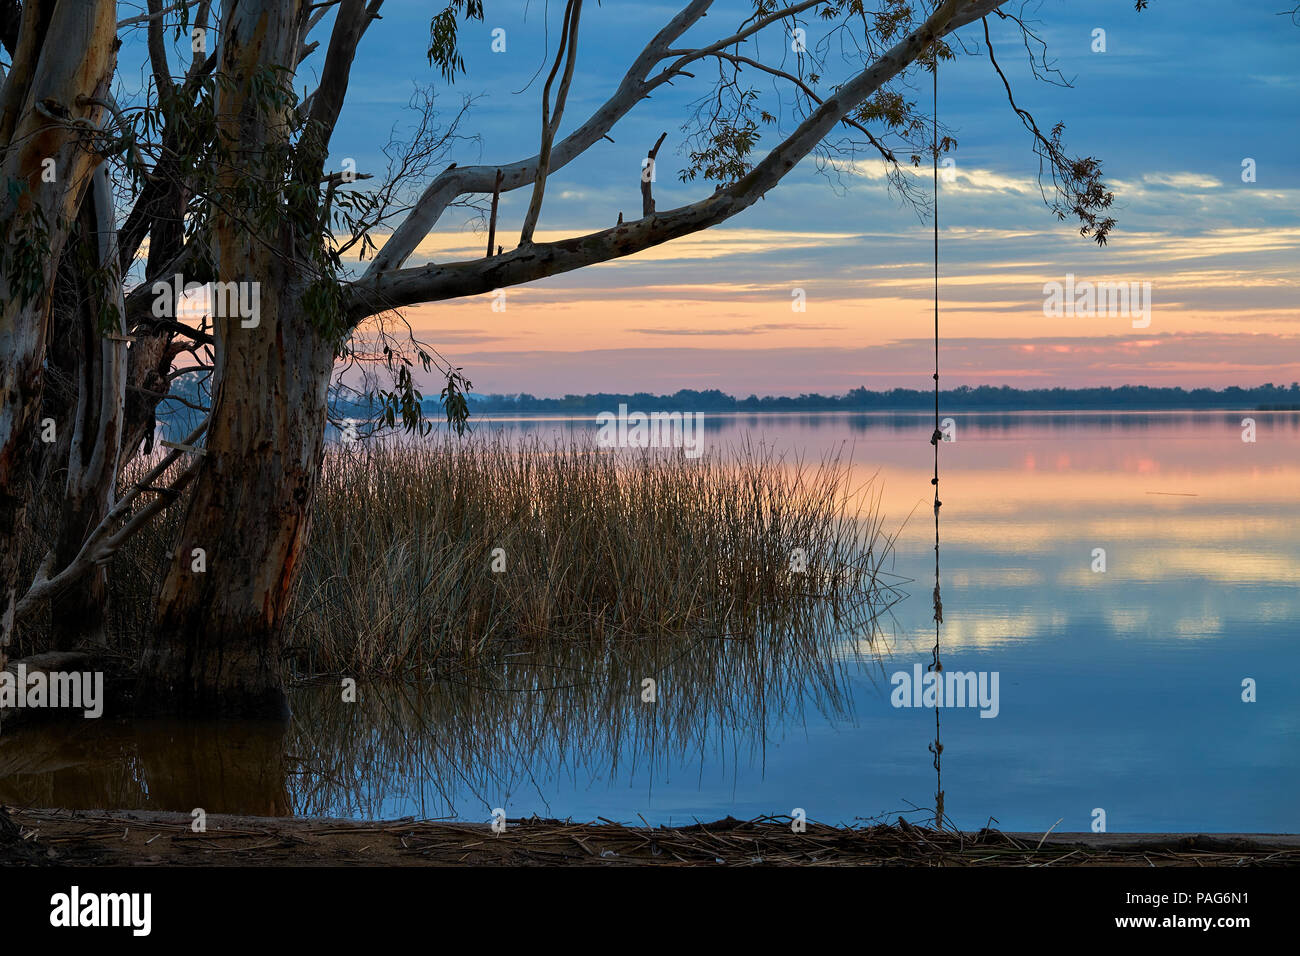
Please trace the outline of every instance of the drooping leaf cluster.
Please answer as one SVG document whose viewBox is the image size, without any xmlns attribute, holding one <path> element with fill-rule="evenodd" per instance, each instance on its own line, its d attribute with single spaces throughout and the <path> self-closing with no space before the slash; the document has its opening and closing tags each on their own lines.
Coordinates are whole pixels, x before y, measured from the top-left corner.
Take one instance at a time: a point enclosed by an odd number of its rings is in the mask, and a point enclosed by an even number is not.
<svg viewBox="0 0 1300 956">
<path fill-rule="evenodd" d="M 460 18 L 483 20 L 483 9 L 482 0 L 449 0 L 447 7 L 433 17 L 430 28 L 430 41 L 427 54 L 430 65 L 438 67 L 444 79 L 449 83 L 454 82 L 457 73 L 463 73 L 465 68 L 458 44 L 458 30 Z"/>
</svg>

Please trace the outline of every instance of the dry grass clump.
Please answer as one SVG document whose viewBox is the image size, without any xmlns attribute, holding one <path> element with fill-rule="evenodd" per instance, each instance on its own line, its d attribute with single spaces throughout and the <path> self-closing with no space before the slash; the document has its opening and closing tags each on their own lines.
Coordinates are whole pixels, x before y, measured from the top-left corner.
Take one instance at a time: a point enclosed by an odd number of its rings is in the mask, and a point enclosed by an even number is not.
<svg viewBox="0 0 1300 956">
<path fill-rule="evenodd" d="M 809 466 L 746 447 L 731 456 L 690 459 L 667 452 L 612 453 L 588 443 L 499 438 L 342 448 L 328 455 L 292 627 L 297 660 L 309 672 L 392 674 L 433 662 L 465 661 L 498 651 L 535 650 L 542 642 L 593 645 L 652 638 L 753 640 L 777 631 L 825 626 L 827 618 L 859 628 L 893 597 L 880 572 L 889 547 L 868 498 L 850 486 L 850 469 L 836 459 Z M 806 572 L 791 571 L 797 548 L 806 556 Z"/>
<path fill-rule="evenodd" d="M 397 676 L 432 667 L 462 668 L 514 652 L 565 649 L 582 654 L 619 643 L 703 639 L 752 642 L 797 634 L 805 641 L 834 629 L 874 632 L 874 614 L 894 599 L 879 570 L 890 549 L 869 498 L 851 486 L 848 466 L 836 460 L 793 464 L 751 447 L 724 458 L 687 459 L 678 451 L 613 452 L 580 442 L 442 437 L 424 441 L 396 440 L 328 447 L 301 578 L 290 609 L 287 645 L 294 670 L 306 675 Z M 138 651 L 148 631 L 183 508 L 182 499 L 128 540 L 109 566 L 109 642 L 116 651 L 128 656 Z M 48 547 L 58 520 L 53 494 L 36 497 L 23 552 L 28 575 Z M 16 630 L 14 657 L 49 649 L 48 618 L 40 613 Z M 134 481 L 155 462 L 139 458 L 122 481 Z M 807 571 L 790 571 L 795 548 L 806 553 Z"/>
</svg>

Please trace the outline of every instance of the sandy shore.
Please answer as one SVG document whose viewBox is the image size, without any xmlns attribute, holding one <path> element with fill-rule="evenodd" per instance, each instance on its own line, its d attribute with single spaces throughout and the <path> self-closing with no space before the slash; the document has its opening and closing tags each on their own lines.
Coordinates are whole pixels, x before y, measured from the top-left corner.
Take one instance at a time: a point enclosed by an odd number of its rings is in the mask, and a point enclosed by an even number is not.
<svg viewBox="0 0 1300 956">
<path fill-rule="evenodd" d="M 1053 833 L 1049 835 L 984 831 L 966 834 L 929 830 L 904 823 L 849 829 L 809 823 L 805 833 L 792 833 L 787 819 L 725 820 L 685 827 L 653 828 L 532 819 L 509 822 L 504 832 L 496 835 L 488 825 L 405 820 L 384 822 L 210 815 L 206 832 L 193 832 L 189 815 L 146 811 L 80 811 L 7 808 L 0 812 L 0 865 L 141 865 L 145 866 L 306 865 L 414 866 L 427 865 L 855 865 L 986 866 L 993 865 L 1206 866 L 1300 865 L 1300 836 L 1277 834 L 1123 834 Z"/>
</svg>

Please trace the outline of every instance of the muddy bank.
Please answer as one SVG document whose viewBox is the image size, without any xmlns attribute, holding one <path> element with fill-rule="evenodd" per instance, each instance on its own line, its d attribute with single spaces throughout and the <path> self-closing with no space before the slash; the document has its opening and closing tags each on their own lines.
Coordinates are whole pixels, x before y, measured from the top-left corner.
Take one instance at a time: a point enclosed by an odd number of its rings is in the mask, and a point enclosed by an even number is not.
<svg viewBox="0 0 1300 956">
<path fill-rule="evenodd" d="M 501 835 L 480 824 L 402 821 L 374 822 L 211 815 L 205 833 L 192 832 L 190 816 L 176 813 L 6 809 L 0 812 L 0 865 L 285 866 L 338 865 L 379 866 L 469 865 L 656 866 L 834 866 L 857 865 L 961 866 L 1055 865 L 1062 866 L 1300 866 L 1300 836 L 1263 834 L 1051 834 L 1011 834 L 988 830 L 973 834 L 942 832 L 905 824 L 845 828 L 809 823 L 804 834 L 792 834 L 787 818 L 731 819 L 685 827 L 652 828 L 533 819 L 510 821 Z"/>
</svg>

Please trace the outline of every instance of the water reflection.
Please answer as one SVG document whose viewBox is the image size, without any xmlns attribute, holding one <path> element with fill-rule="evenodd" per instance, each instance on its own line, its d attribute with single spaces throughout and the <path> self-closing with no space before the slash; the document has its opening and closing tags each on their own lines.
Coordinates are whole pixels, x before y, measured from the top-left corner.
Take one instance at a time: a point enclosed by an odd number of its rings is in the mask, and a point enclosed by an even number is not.
<svg viewBox="0 0 1300 956">
<path fill-rule="evenodd" d="M 1300 414 L 1293 412 L 955 414 L 957 441 L 943 446 L 943 668 L 1000 673 L 1002 701 L 996 720 L 957 708 L 942 713 L 942 781 L 947 818 L 977 830 L 992 813 L 1006 830 L 1087 830 L 1095 807 L 1105 807 L 1112 830 L 1295 832 L 1300 825 L 1294 794 L 1300 789 L 1300 508 Z M 888 532 L 913 515 L 894 542 L 894 573 L 911 582 L 912 597 L 891 609 L 897 626 L 873 643 L 861 622 L 799 629 L 808 641 L 703 642 L 675 660 L 663 644 L 631 642 L 595 659 L 576 648 L 552 647 L 547 659 L 513 658 L 485 671 L 439 675 L 418 686 L 362 687 L 357 705 L 342 705 L 338 687 L 301 688 L 296 694 L 290 728 L 174 728 L 81 721 L 72 736 L 0 735 L 0 803 L 141 807 L 395 817 L 408 815 L 486 820 L 491 810 L 654 823 L 807 810 L 809 818 L 837 822 L 933 803 L 937 780 L 929 747 L 937 737 L 931 709 L 890 707 L 887 673 L 932 663 L 931 417 L 910 415 L 752 415 L 706 417 L 712 443 L 763 442 L 813 461 L 838 448 L 853 455 L 858 484 L 876 476 Z M 489 429 L 594 430 L 594 422 L 533 421 L 489 425 Z M 662 674 L 654 708 L 640 702 L 642 679 Z M 1242 442 L 1241 417 L 1257 419 L 1257 442 Z M 1241 701 L 1241 680 L 1258 680 L 1258 702 Z M 1091 569 L 1096 548 L 1106 549 L 1107 571 Z"/>
<path fill-rule="evenodd" d="M 193 809 L 273 816 L 291 813 L 289 765 L 285 748 L 287 727 L 284 723 L 242 721 L 200 722 L 99 720 L 37 725 L 0 737 L 0 804 L 41 807 L 150 809 L 188 811 Z"/>
<path fill-rule="evenodd" d="M 1256 420 L 1258 436 L 1293 438 L 1300 434 L 1300 412 L 1239 410 L 1203 411 L 1056 411 L 945 412 L 942 417 L 954 419 L 960 431 L 987 437 L 1032 437 L 1045 434 L 1086 433 L 1111 439 L 1129 434 L 1166 437 L 1172 435 L 1203 436 L 1208 428 L 1218 427 L 1239 435 L 1244 417 Z M 722 438 L 738 433 L 838 432 L 857 436 L 928 435 L 932 425 L 932 412 L 921 410 L 892 412 L 705 413 L 705 434 Z M 512 415 L 488 414 L 473 418 L 474 427 L 481 430 L 564 431 L 595 431 L 595 416 Z"/>
<path fill-rule="evenodd" d="M 427 683 L 359 684 L 355 702 L 345 702 L 339 684 L 300 686 L 292 694 L 293 720 L 287 724 L 245 722 L 87 721 L 26 729 L 0 738 L 0 804 L 83 808 L 106 807 L 268 815 L 486 817 L 492 807 L 547 797 L 538 777 L 566 776 L 576 787 L 642 773 L 655 777 L 683 763 L 748 765 L 761 760 L 770 727 L 798 714 L 848 721 L 852 708 L 847 681 L 850 666 L 837 650 L 847 638 L 864 641 L 877 625 L 874 607 L 839 616 L 828 610 L 806 615 L 754 642 L 726 639 L 626 641 L 595 656 L 583 646 L 562 647 L 432 679 Z"/>
</svg>

